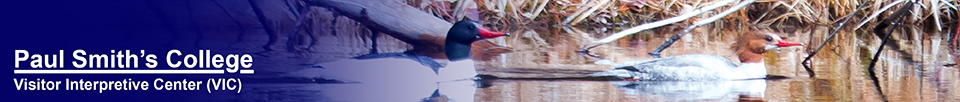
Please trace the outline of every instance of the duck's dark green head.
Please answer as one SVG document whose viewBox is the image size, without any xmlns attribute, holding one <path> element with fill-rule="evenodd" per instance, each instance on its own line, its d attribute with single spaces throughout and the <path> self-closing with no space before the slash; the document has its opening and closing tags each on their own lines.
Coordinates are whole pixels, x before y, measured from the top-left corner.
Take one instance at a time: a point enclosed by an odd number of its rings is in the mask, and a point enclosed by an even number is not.
<svg viewBox="0 0 960 102">
<path fill-rule="evenodd" d="M 447 33 L 446 41 L 449 43 L 451 41 L 460 43 L 469 44 L 475 41 L 484 39 L 500 37 L 501 36 L 509 36 L 509 34 L 490 30 L 488 28 L 481 26 L 480 23 L 468 20 L 463 20 L 455 23 Z"/>
<path fill-rule="evenodd" d="M 470 57 L 470 46 L 472 42 L 484 39 L 500 37 L 501 36 L 509 36 L 509 34 L 490 30 L 487 28 L 482 26 L 480 23 L 468 20 L 463 20 L 455 23 L 450 29 L 447 34 L 445 42 L 445 51 L 447 56 L 451 61 L 463 59 L 466 59 Z"/>
</svg>

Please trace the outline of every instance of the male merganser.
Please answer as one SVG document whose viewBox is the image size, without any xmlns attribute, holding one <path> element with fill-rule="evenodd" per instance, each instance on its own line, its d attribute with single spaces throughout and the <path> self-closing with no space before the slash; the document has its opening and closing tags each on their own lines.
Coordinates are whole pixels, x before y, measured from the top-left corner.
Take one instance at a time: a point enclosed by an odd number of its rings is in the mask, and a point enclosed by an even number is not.
<svg viewBox="0 0 960 102">
<path fill-rule="evenodd" d="M 505 33 L 492 31 L 476 22 L 467 20 L 463 20 L 455 23 L 449 30 L 445 39 L 444 49 L 446 56 L 450 62 L 446 66 L 441 68 L 438 63 L 428 57 L 408 54 L 375 54 L 362 56 L 351 59 L 345 59 L 317 64 L 310 68 L 287 74 L 284 76 L 314 78 L 320 78 L 328 80 L 334 80 L 347 83 L 403 83 L 434 82 L 449 81 L 467 79 L 472 79 L 479 74 L 476 71 L 475 64 L 471 57 L 471 43 L 479 40 L 510 35 Z"/>
<path fill-rule="evenodd" d="M 615 67 L 612 70 L 591 74 L 592 76 L 605 77 L 611 77 L 630 80 L 657 81 L 694 81 L 717 80 L 739 80 L 746 79 L 765 78 L 767 74 L 765 66 L 763 62 L 763 53 L 769 50 L 792 46 L 799 46 L 803 44 L 784 40 L 774 33 L 769 31 L 756 31 L 752 32 L 748 32 L 739 36 L 731 48 L 739 58 L 741 64 L 738 66 L 721 56 L 704 54 L 692 54 L 661 58 L 657 58 L 637 61 L 627 62 Z"/>
</svg>

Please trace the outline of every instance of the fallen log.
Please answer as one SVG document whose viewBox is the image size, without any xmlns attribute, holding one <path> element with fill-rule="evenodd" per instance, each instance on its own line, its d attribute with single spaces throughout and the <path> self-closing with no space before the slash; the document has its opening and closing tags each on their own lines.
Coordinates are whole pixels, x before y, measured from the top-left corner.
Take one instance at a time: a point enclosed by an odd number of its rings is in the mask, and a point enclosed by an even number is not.
<svg viewBox="0 0 960 102">
<path fill-rule="evenodd" d="M 446 32 L 452 24 L 434 16 L 421 11 L 402 2 L 394 0 L 303 0 L 309 5 L 314 6 L 318 6 L 330 8 L 344 16 L 345 16 L 366 25 L 371 28 L 392 36 L 405 42 L 413 44 L 422 43 L 421 33 L 427 35 L 425 36 L 445 37 Z"/>
</svg>

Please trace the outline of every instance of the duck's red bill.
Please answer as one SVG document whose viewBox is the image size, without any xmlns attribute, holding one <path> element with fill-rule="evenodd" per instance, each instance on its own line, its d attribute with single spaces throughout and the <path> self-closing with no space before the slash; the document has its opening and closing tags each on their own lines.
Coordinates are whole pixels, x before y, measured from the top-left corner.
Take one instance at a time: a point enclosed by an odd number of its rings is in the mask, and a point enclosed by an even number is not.
<svg viewBox="0 0 960 102">
<path fill-rule="evenodd" d="M 493 31 L 488 29 L 489 28 L 483 27 L 479 27 L 480 36 L 483 38 L 493 38 L 503 36 L 508 36 L 510 35 L 506 33 Z"/>
<path fill-rule="evenodd" d="M 795 42 L 791 42 L 784 40 L 780 39 L 779 41 L 778 39 L 778 43 L 777 46 L 780 47 L 798 46 L 800 46 L 803 44 Z"/>
</svg>

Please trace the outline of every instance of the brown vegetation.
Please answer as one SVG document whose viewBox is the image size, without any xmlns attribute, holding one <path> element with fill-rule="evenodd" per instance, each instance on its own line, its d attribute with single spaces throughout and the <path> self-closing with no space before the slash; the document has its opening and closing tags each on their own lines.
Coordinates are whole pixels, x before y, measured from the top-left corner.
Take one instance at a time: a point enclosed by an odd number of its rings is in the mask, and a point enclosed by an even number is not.
<svg viewBox="0 0 960 102">
<path fill-rule="evenodd" d="M 681 14 L 723 0 L 694 0 L 690 1 L 682 0 L 407 0 L 409 4 L 445 19 L 458 19 L 468 15 L 472 11 L 479 11 L 488 22 L 512 23 L 521 23 L 525 21 L 540 21 L 535 23 L 550 23 L 574 25 L 584 24 L 589 25 L 616 25 L 621 24 L 634 25 L 676 16 Z M 891 13 L 883 7 L 892 3 L 902 3 L 892 7 L 897 8 L 901 6 L 903 1 L 868 1 L 864 2 L 856 0 L 761 0 L 743 9 L 739 13 L 725 17 L 726 22 L 718 22 L 718 23 L 766 25 L 789 25 L 796 26 L 819 25 L 833 25 L 849 14 L 855 14 L 854 22 L 859 22 L 872 14 L 880 12 Z M 944 2 L 936 0 L 920 1 L 918 6 L 914 6 L 911 16 L 907 17 L 906 23 L 929 25 L 935 30 L 942 30 L 948 28 L 946 24 L 955 24 L 958 11 L 955 5 L 960 5 L 957 1 Z M 733 4 L 733 3 L 683 23 L 691 23 L 698 18 L 704 18 L 717 13 Z M 879 19 L 871 18 L 865 22 L 875 23 Z M 851 13 L 861 6 L 862 12 Z M 475 6 L 470 3 L 476 1 Z M 469 11 L 464 14 L 460 11 Z"/>
</svg>

